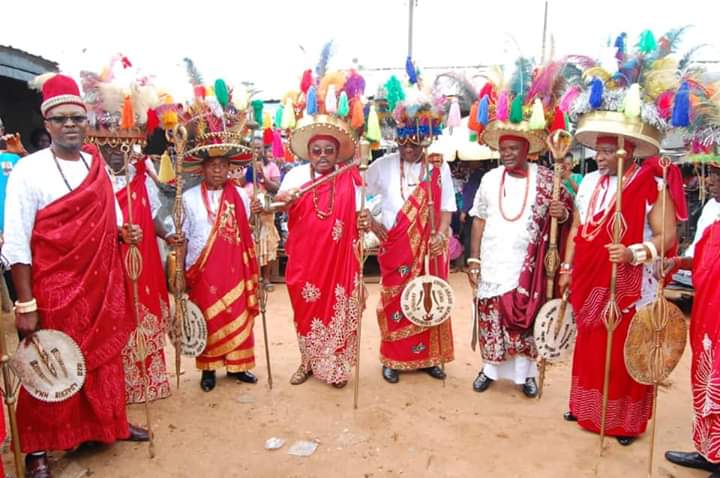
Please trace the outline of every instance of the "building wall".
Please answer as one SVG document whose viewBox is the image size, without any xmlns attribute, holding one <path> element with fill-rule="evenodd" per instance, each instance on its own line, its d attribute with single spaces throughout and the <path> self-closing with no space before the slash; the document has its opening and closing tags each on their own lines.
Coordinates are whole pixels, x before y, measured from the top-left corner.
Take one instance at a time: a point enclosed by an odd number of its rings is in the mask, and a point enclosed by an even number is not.
<svg viewBox="0 0 720 478">
<path fill-rule="evenodd" d="M 0 76 L 0 116 L 3 121 L 7 133 L 20 133 L 26 149 L 30 150 L 30 136 L 34 128 L 43 128 L 43 120 L 40 112 L 41 98 L 39 93 L 29 88 L 26 82 Z"/>
</svg>

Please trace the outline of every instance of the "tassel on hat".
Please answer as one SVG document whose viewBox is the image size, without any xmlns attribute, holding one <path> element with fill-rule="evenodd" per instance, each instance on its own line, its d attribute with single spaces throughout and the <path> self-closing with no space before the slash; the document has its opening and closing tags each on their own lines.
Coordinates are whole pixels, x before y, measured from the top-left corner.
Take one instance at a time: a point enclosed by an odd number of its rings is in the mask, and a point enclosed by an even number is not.
<svg viewBox="0 0 720 478">
<path fill-rule="evenodd" d="M 146 113 L 146 132 L 148 136 L 152 134 L 160 125 L 160 121 L 157 114 L 155 110 L 151 108 L 149 108 Z"/>
<path fill-rule="evenodd" d="M 252 110 L 253 108 L 254 118 L 255 122 L 259 125 L 263 123 L 263 111 L 264 103 L 261 99 L 256 99 L 251 102 Z"/>
<path fill-rule="evenodd" d="M 381 139 L 381 130 L 378 116 L 376 111 L 374 105 L 370 105 L 367 122 L 367 127 L 366 138 L 371 142 L 379 142 Z"/>
<path fill-rule="evenodd" d="M 481 126 L 478 120 L 479 101 L 475 101 L 471 106 L 468 118 L 468 128 L 472 131 L 478 131 L 481 127 Z"/>
<path fill-rule="evenodd" d="M 640 116 L 641 110 L 640 85 L 637 83 L 633 83 L 628 90 L 625 97 L 623 102 L 624 112 L 625 116 L 629 118 L 636 118 Z"/>
<path fill-rule="evenodd" d="M 651 53 L 657 49 L 657 43 L 653 34 L 651 30 L 647 29 L 641 33 L 640 39 L 638 44 L 638 48 L 641 52 L 646 54 Z"/>
<path fill-rule="evenodd" d="M 498 99 L 498 102 L 496 112 L 496 120 L 503 122 L 507 122 L 509 119 L 509 91 L 502 91 Z"/>
<path fill-rule="evenodd" d="M 335 88 L 335 85 L 329 85 L 326 95 L 325 100 L 325 111 L 329 114 L 333 114 L 337 113 L 337 100 Z"/>
<path fill-rule="evenodd" d="M 657 109 L 661 117 L 666 120 L 670 119 L 672 113 L 673 107 L 674 95 L 675 95 L 673 91 L 665 91 L 658 96 L 656 100 Z"/>
<path fill-rule="evenodd" d="M 534 101 L 531 114 L 528 125 L 529 129 L 533 130 L 537 130 L 544 129 L 546 124 L 545 116 L 543 107 L 542 102 L 538 97 Z"/>
<path fill-rule="evenodd" d="M 165 151 L 161 156 L 158 174 L 158 178 L 161 182 L 166 184 L 171 182 L 176 178 L 174 169 L 172 164 L 171 159 L 167 151 Z"/>
<path fill-rule="evenodd" d="M 509 119 L 511 123 L 517 124 L 523 121 L 523 97 L 519 95 L 513 99 L 511 106 L 510 115 Z"/>
<path fill-rule="evenodd" d="M 125 96 L 123 103 L 123 107 L 121 116 L 120 127 L 123 129 L 132 129 L 135 125 L 135 118 L 132 103 L 130 96 Z"/>
<path fill-rule="evenodd" d="M 309 70 L 305 70 L 302 76 L 300 87 L 301 91 L 306 94 L 311 86 L 312 86 L 313 81 L 312 74 L 312 70 L 308 69 Z"/>
<path fill-rule="evenodd" d="M 281 129 L 290 129 L 294 128 L 296 120 L 292 100 L 288 98 L 283 108 L 281 119 Z"/>
<path fill-rule="evenodd" d="M 268 127 L 263 130 L 263 144 L 264 146 L 268 146 L 272 145 L 274 136 L 273 131 L 271 127 Z"/>
<path fill-rule="evenodd" d="M 478 123 L 482 125 L 483 127 L 488 125 L 489 119 L 489 96 L 485 95 L 480 101 L 477 113 L 477 119 Z"/>
<path fill-rule="evenodd" d="M 687 82 L 683 82 L 675 95 L 672 113 L 671 122 L 672 126 L 677 127 L 687 127 L 689 124 L 689 110 L 690 106 L 689 95 L 689 86 Z"/>
<path fill-rule="evenodd" d="M 337 115 L 341 118 L 346 118 L 350 112 L 350 108 L 349 104 L 348 97 L 345 91 L 342 91 L 339 97 L 337 109 Z"/>
<path fill-rule="evenodd" d="M 268 112 L 263 112 L 263 118 L 262 127 L 263 129 L 272 128 L 272 118 Z"/>
<path fill-rule="evenodd" d="M 307 91 L 306 100 L 306 110 L 308 115 L 315 115 L 317 112 L 317 91 L 315 86 L 311 86 Z"/>
<path fill-rule="evenodd" d="M 365 120 L 363 104 L 359 98 L 355 98 L 352 103 L 352 112 L 350 122 L 351 127 L 354 129 L 358 129 L 363 127 L 365 123 Z"/>
<path fill-rule="evenodd" d="M 274 121 L 274 125 L 279 128 L 282 127 L 282 121 L 283 117 L 284 107 L 285 106 L 281 105 L 276 109 L 275 114 Z"/>
<path fill-rule="evenodd" d="M 461 115 L 460 106 L 458 101 L 455 97 L 451 103 L 446 124 L 447 128 L 455 128 L 461 126 Z"/>
<path fill-rule="evenodd" d="M 223 79 L 217 79 L 214 84 L 215 95 L 218 101 L 223 108 L 227 107 L 229 103 L 230 97 L 229 91 L 227 85 Z"/>
<path fill-rule="evenodd" d="M 591 91 L 589 99 L 589 103 L 592 108 L 598 108 L 602 106 L 603 100 L 603 82 L 598 78 L 593 78 L 591 81 Z"/>
<path fill-rule="evenodd" d="M 550 129 L 550 133 L 557 130 L 566 129 L 566 121 L 565 114 L 560 108 L 556 106 L 554 110 L 552 123 Z"/>
<path fill-rule="evenodd" d="M 275 130 L 272 134 L 272 154 L 274 158 L 282 158 L 284 155 L 284 151 L 282 139 L 281 135 L 280 130 Z"/>
</svg>

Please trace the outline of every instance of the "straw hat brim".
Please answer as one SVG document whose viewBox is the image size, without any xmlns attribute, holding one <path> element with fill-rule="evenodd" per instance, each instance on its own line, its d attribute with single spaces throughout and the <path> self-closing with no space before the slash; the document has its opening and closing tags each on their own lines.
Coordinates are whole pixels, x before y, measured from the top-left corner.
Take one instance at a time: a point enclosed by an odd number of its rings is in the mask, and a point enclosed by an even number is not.
<svg viewBox="0 0 720 478">
<path fill-rule="evenodd" d="M 593 150 L 597 149 L 597 138 L 603 136 L 621 136 L 635 144 L 634 157 L 643 158 L 659 154 L 662 135 L 659 130 L 642 121 L 639 117 L 635 118 L 628 118 L 624 113 L 611 111 L 595 111 L 583 115 L 578 122 L 575 138 L 578 142 Z"/>
<path fill-rule="evenodd" d="M 499 150 L 499 144 L 501 136 L 509 135 L 518 136 L 527 140 L 529 144 L 528 154 L 536 154 L 542 152 L 546 146 L 545 140 L 546 134 L 544 130 L 530 130 L 527 120 L 519 123 L 502 122 L 496 120 L 489 123 L 483 132 L 482 137 L 482 141 L 494 150 Z"/>
<path fill-rule="evenodd" d="M 354 156 L 357 143 L 357 137 L 348 124 L 338 118 L 327 115 L 316 115 L 302 118 L 298 123 L 296 128 L 292 132 L 289 141 L 289 146 L 293 154 L 304 160 L 309 160 L 309 156 L 308 145 L 311 138 L 317 135 L 326 135 L 334 138 L 339 142 L 338 162 L 346 161 L 350 159 Z"/>
</svg>

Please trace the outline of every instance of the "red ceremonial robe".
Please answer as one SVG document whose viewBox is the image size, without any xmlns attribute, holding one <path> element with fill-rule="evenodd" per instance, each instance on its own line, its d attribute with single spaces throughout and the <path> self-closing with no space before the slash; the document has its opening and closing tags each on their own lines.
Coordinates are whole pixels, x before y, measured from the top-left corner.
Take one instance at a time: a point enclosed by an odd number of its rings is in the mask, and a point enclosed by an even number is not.
<svg viewBox="0 0 720 478">
<path fill-rule="evenodd" d="M 147 356 L 144 363 L 135 356 L 135 336 L 137 330 L 133 332 L 127 345 L 123 351 L 123 361 L 125 373 L 125 397 L 127 403 L 141 403 L 145 401 L 145 388 L 143 379 L 145 375 L 149 380 L 148 389 L 149 401 L 170 396 L 170 390 L 164 353 L 165 340 L 164 335 L 169 313 L 168 294 L 164 272 L 155 235 L 155 229 L 146 184 L 147 173 L 144 160 L 135 163 L 135 174 L 129 185 L 132 192 L 133 222 L 143 229 L 143 242 L 138 246 L 143 262 L 142 272 L 138 280 L 139 305 L 141 318 L 140 329 L 144 331 Z M 128 210 L 127 189 L 123 187 L 115 194 L 123 212 L 125 222 L 128 222 Z M 128 303 L 134 317 L 134 305 L 131 298 Z M 127 254 L 128 247 L 123 245 L 123 255 Z M 132 287 L 128 277 L 128 289 Z"/>
<path fill-rule="evenodd" d="M 424 259 L 431 230 L 429 218 L 429 192 L 433 191 L 435 220 L 439 222 L 441 213 L 440 206 L 441 188 L 439 168 L 433 168 L 429 180 L 422 180 L 399 211 L 393 228 L 389 231 L 387 240 L 381 245 L 378 257 L 381 273 L 381 298 L 377 307 L 377 316 L 381 334 L 380 356 L 383 365 L 396 370 L 410 370 L 435 366 L 452 361 L 454 357 L 453 342 L 450 319 L 438 326 L 426 328 L 413 324 L 402 314 L 400 302 L 402 291 L 411 280 L 424 273 Z M 430 274 L 447 280 L 449 271 L 447 253 L 430 259 Z"/>
<path fill-rule="evenodd" d="M 37 301 L 40 320 L 39 328 L 59 330 L 67 334 L 78 343 L 86 361 L 87 375 L 84 385 L 78 393 L 63 402 L 50 403 L 37 400 L 21 389 L 16 410 L 22 452 L 66 450 L 88 441 L 108 443 L 129 436 L 124 397 L 124 379 L 121 352 L 136 324 L 127 303 L 128 298 L 115 210 L 115 196 L 101 157 L 94 150 L 92 164 L 85 180 L 73 191 L 55 201 L 37 213 L 31 241 L 33 294 Z"/>
<path fill-rule="evenodd" d="M 606 245 L 612 243 L 611 229 L 608 225 L 613 217 L 615 209 L 613 200 L 607 210 L 598 212 L 593 220 L 598 221 L 606 213 L 606 220 L 600 225 L 592 226 L 592 221 L 580 226 L 576 235 L 570 298 L 576 316 L 577 336 L 574 350 L 569 408 L 582 428 L 598 433 L 600 429 L 607 331 L 602 319 L 603 310 L 608 302 L 611 271 Z M 652 387 L 636 383 L 628 374 L 624 361 L 624 346 L 630 322 L 636 311 L 635 304 L 640 298 L 643 267 L 620 263 L 617 268 L 616 300 L 623 315 L 613 334 L 606 426 L 607 436 L 638 436 L 645 431 L 652 409 Z M 657 158 L 648 158 L 624 186 L 622 196 L 622 215 L 627 228 L 621 242 L 626 245 L 643 242 L 647 204 L 654 204 L 659 195 L 656 176 L 663 174 L 658 170 Z M 672 165 L 668 172 L 669 191 L 678 216 L 687 217 L 678 168 Z M 583 236 L 592 231 L 598 232 L 593 238 Z"/>
<path fill-rule="evenodd" d="M 354 169 L 337 176 L 332 180 L 317 187 L 314 191 L 303 196 L 290 207 L 288 227 L 286 281 L 292 305 L 302 364 L 306 372 L 311 371 L 316 378 L 330 384 L 347 381 L 356 358 L 357 348 L 357 338 L 356 333 L 361 311 L 358 300 L 359 263 L 356 251 L 358 236 L 356 221 L 355 184 L 360 181 Z M 323 213 L 329 212 L 326 218 Z"/>
<path fill-rule="evenodd" d="M 196 360 L 196 367 L 202 370 L 213 370 L 224 367 L 230 372 L 245 372 L 255 367 L 253 329 L 255 318 L 259 312 L 257 293 L 258 268 L 253 241 L 243 202 L 233 182 L 227 181 L 224 187 L 215 221 L 207 242 L 196 262 L 186 273 L 189 297 L 202 311 L 207 322 L 208 340 L 205 350 Z M 204 183 L 199 187 L 204 188 Z"/>
<path fill-rule="evenodd" d="M 692 367 L 691 374 L 694 414 L 693 438 L 697 451 L 712 463 L 720 463 L 720 318 L 717 311 L 720 306 L 720 261 L 720 221 L 716 221 L 706 229 L 695 249 L 692 278 L 695 291 L 690 329 L 690 342 L 692 353 Z"/>
</svg>

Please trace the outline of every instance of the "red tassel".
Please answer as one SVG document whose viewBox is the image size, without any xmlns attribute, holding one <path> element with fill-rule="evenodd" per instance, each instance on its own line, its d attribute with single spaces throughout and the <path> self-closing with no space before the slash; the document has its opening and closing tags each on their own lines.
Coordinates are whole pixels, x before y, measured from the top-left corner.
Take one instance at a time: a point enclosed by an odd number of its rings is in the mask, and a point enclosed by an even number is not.
<svg viewBox="0 0 720 478">
<path fill-rule="evenodd" d="M 272 145 L 273 141 L 273 130 L 270 128 L 266 128 L 263 132 L 263 145 L 266 146 Z"/>
<path fill-rule="evenodd" d="M 564 113 L 558 108 L 560 107 L 555 107 L 552 123 L 550 129 L 550 133 L 557 130 L 561 130 L 565 129 L 565 122 Z"/>
<path fill-rule="evenodd" d="M 195 98 L 200 99 L 204 99 L 206 96 L 206 90 L 204 86 L 202 85 L 196 85 L 195 87 L 194 85 L 194 90 Z"/>
<path fill-rule="evenodd" d="M 150 108 L 147 111 L 146 134 L 149 136 L 158 128 L 160 124 L 158 116 L 154 109 Z"/>
<path fill-rule="evenodd" d="M 493 84 L 487 81 L 482 88 L 478 96 L 478 99 L 482 99 L 486 94 L 489 98 L 489 103 L 493 104 L 496 103 L 497 95 Z"/>
<path fill-rule="evenodd" d="M 121 61 L 123 68 L 126 69 L 132 67 L 132 63 L 130 61 L 126 56 L 122 56 Z"/>
<path fill-rule="evenodd" d="M 482 125 L 477 121 L 477 115 L 478 103 L 477 101 L 472 104 L 468 118 L 468 129 L 472 131 L 479 131 L 482 129 Z"/>
<path fill-rule="evenodd" d="M 362 102 L 356 98 L 352 100 L 351 113 L 351 127 L 354 129 L 358 129 L 363 127 L 365 122 L 363 106 Z"/>
<path fill-rule="evenodd" d="M 309 69 L 304 71 L 301 82 L 300 87 L 301 90 L 305 95 L 313 82 L 312 74 L 312 70 L 309 70 Z"/>
<path fill-rule="evenodd" d="M 672 110 L 674 99 L 674 92 L 669 90 L 660 94 L 656 99 L 658 111 L 661 117 L 666 120 L 670 118 L 672 114 Z"/>
</svg>

